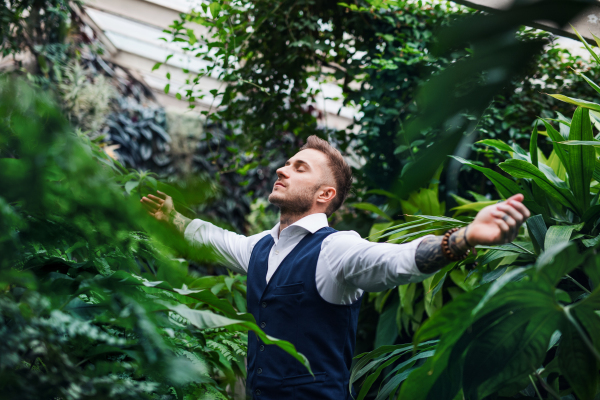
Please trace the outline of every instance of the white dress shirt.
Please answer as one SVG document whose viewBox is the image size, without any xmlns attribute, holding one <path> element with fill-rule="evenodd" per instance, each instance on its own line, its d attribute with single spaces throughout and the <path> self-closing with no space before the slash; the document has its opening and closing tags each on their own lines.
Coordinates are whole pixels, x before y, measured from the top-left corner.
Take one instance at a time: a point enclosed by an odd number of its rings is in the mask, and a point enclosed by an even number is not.
<svg viewBox="0 0 600 400">
<path fill-rule="evenodd" d="M 364 291 L 376 292 L 399 285 L 421 281 L 432 275 L 420 272 L 416 265 L 415 258 L 416 249 L 423 238 L 404 244 L 373 243 L 361 238 L 356 231 L 338 231 L 328 236 L 322 243 L 316 269 L 316 286 L 323 299 L 331 303 L 347 305 L 359 299 Z M 187 241 L 193 246 L 210 245 L 225 266 L 240 274 L 247 274 L 252 251 L 257 242 L 270 233 L 275 241 L 268 258 L 267 283 L 285 258 L 301 240 L 306 235 L 329 225 L 325 213 L 317 213 L 305 217 L 287 227 L 279 234 L 280 224 L 275 225 L 271 230 L 247 237 L 225 230 L 205 221 L 194 219 L 187 227 L 184 234 Z"/>
</svg>

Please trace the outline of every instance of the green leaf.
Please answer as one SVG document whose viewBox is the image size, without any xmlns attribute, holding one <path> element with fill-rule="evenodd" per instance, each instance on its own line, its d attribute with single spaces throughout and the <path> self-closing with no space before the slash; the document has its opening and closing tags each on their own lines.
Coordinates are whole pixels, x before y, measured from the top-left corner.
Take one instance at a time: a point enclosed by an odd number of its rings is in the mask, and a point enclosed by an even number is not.
<svg viewBox="0 0 600 400">
<path fill-rule="evenodd" d="M 496 139 L 486 139 L 478 141 L 476 143 L 485 145 L 493 147 L 501 151 L 512 153 L 514 152 L 514 149 L 504 142 L 504 141 Z"/>
<path fill-rule="evenodd" d="M 558 143 L 563 142 L 564 138 L 554 127 L 545 120 L 542 120 L 547 130 L 549 137 L 552 139 L 553 143 L 554 154 L 556 155 L 565 168 L 569 168 L 569 161 L 566 153 L 564 149 Z"/>
<path fill-rule="evenodd" d="M 151 70 L 152 71 L 156 70 L 164 63 L 160 62 L 156 62 L 158 63 L 155 63 Z"/>
<path fill-rule="evenodd" d="M 507 198 L 518 193 L 522 193 L 521 188 L 514 181 L 510 179 L 505 177 L 499 173 L 490 169 L 476 165 L 471 162 L 460 157 L 455 156 L 451 156 L 451 157 L 464 164 L 468 165 L 473 168 L 483 173 L 494 185 L 502 197 Z"/>
<path fill-rule="evenodd" d="M 588 51 L 596 61 L 599 65 L 600 63 L 600 58 L 593 50 L 589 45 L 587 42 L 580 34 L 572 24 L 571 27 L 579 39 L 584 45 Z"/>
<path fill-rule="evenodd" d="M 568 158 L 569 160 L 569 183 L 574 195 L 580 201 L 580 210 L 585 211 L 589 207 L 590 201 L 590 186 L 595 166 L 595 152 L 592 147 L 576 145 L 569 148 Z M 574 114 L 571 125 L 569 137 L 569 141 L 594 141 L 588 109 L 577 108 Z"/>
<path fill-rule="evenodd" d="M 524 178 L 533 179 L 540 187 L 546 193 L 561 204 L 569 208 L 579 214 L 582 214 L 577 201 L 568 189 L 558 187 L 555 182 L 550 181 L 545 174 L 528 162 L 521 160 L 511 159 L 500 164 L 499 167 L 511 175 L 517 178 Z"/>
<path fill-rule="evenodd" d="M 167 94 L 169 93 L 170 89 L 170 84 L 167 84 L 164 89 L 164 93 Z"/>
<path fill-rule="evenodd" d="M 568 242 L 574 229 L 574 226 L 562 226 L 554 225 L 549 228 L 546 235 L 544 245 L 544 249 L 550 249 L 555 246 L 565 242 Z"/>
<path fill-rule="evenodd" d="M 210 9 L 211 15 L 214 19 L 218 18 L 218 15 L 221 9 L 221 5 L 217 2 L 212 2 L 209 7 Z"/>
<path fill-rule="evenodd" d="M 130 194 L 133 189 L 139 186 L 139 181 L 128 181 L 125 185 L 125 189 L 128 194 Z"/>
<path fill-rule="evenodd" d="M 575 105 L 579 107 L 585 108 L 590 110 L 599 111 L 600 111 L 600 105 L 595 103 L 584 100 L 573 98 L 567 96 L 556 94 L 550 94 L 550 96 L 564 102 Z"/>
<path fill-rule="evenodd" d="M 537 123 L 537 119 L 534 123 L 534 127 L 532 131 L 530 142 L 530 155 L 532 164 L 536 167 L 538 167 L 538 153 L 537 140 L 538 134 Z"/>
<path fill-rule="evenodd" d="M 229 318 L 207 311 L 197 310 L 193 310 L 184 305 L 180 305 L 174 306 L 167 303 L 162 303 L 169 309 L 185 318 L 194 326 L 200 329 L 212 329 L 225 327 L 231 330 L 248 330 L 254 332 L 264 344 L 277 346 L 297 360 L 308 369 L 308 371 L 312 374 L 309 361 L 305 356 L 297 352 L 294 345 L 286 341 L 280 340 L 267 335 L 258 327 L 254 321 L 247 321 Z"/>
<path fill-rule="evenodd" d="M 561 330 L 562 336 L 559 343 L 557 355 L 558 363 L 561 373 L 565 378 L 573 389 L 580 400 L 593 400 L 596 393 L 597 376 L 598 372 L 597 361 L 583 341 L 577 329 L 568 321 L 564 321 Z"/>
<path fill-rule="evenodd" d="M 547 228 L 542 215 L 538 214 L 529 218 L 526 222 L 528 230 L 537 254 L 544 250 L 545 237 L 547 233 Z"/>
<path fill-rule="evenodd" d="M 484 398 L 500 389 L 507 382 L 513 379 L 531 374 L 532 365 L 538 366 L 543 362 L 551 336 L 559 326 L 560 312 L 554 308 L 554 304 L 550 300 L 545 304 L 541 304 L 535 308 L 515 309 L 514 313 L 505 313 L 501 316 L 493 315 L 488 318 L 482 318 L 473 327 L 474 337 L 470 342 L 468 351 L 465 357 L 463 373 L 463 388 L 466 398 Z"/>
<path fill-rule="evenodd" d="M 380 209 L 375 205 L 371 203 L 352 203 L 348 205 L 355 208 L 364 210 L 369 211 L 378 215 L 389 221 L 393 221 L 392 220 L 385 212 Z"/>
</svg>

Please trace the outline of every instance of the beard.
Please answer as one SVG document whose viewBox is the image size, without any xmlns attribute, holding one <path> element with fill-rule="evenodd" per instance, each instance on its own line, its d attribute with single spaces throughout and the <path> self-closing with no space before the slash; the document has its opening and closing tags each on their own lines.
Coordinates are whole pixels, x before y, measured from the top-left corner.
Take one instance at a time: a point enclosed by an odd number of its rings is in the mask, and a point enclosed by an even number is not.
<svg viewBox="0 0 600 400">
<path fill-rule="evenodd" d="M 281 214 L 292 215 L 301 215 L 306 213 L 312 208 L 316 191 L 321 187 L 321 183 L 312 188 L 305 188 L 293 193 L 287 193 L 287 198 L 274 191 L 269 196 L 268 201 L 280 209 Z M 290 191 L 288 186 L 288 192 Z"/>
</svg>

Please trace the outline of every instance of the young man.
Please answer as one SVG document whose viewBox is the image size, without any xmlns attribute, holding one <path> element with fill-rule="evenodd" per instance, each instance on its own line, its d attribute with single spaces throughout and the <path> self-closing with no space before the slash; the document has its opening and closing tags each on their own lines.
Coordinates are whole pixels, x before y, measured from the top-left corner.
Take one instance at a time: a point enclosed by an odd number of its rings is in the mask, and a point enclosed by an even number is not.
<svg viewBox="0 0 600 400">
<path fill-rule="evenodd" d="M 460 259 L 472 246 L 507 243 L 515 239 L 520 226 L 530 216 L 520 193 L 503 202 L 483 208 L 470 225 L 444 237 L 429 235 L 405 244 L 372 243 L 362 239 L 355 231 L 340 232 L 328 227 L 327 218 L 341 206 L 351 187 L 352 176 L 350 168 L 339 152 L 322 139 L 312 135 L 299 152 L 276 171 L 278 177 L 268 201 L 281 209 L 280 221 L 272 230 L 248 237 L 229 232 L 199 219 L 191 220 L 176 212 L 171 198 L 162 192 L 142 198 L 142 202 L 151 215 L 157 219 L 174 225 L 192 245 L 210 245 L 228 267 L 237 272 L 248 275 L 247 301 L 249 310 L 263 330 L 270 336 L 290 341 L 310 362 L 314 377 L 298 362 L 277 347 L 264 345 L 253 333 L 249 333 L 247 390 L 256 399 L 351 399 L 348 387 L 350 366 L 354 350 L 357 321 L 363 291 L 379 291 L 400 285 L 423 280 L 454 259 Z"/>
</svg>

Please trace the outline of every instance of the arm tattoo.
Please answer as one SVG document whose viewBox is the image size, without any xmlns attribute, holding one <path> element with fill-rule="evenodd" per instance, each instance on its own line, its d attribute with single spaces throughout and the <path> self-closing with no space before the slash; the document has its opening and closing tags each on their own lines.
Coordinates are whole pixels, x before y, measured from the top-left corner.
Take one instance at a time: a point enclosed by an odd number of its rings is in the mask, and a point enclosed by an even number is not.
<svg viewBox="0 0 600 400">
<path fill-rule="evenodd" d="M 183 235 L 187 227 L 191 221 L 191 219 L 187 218 L 174 210 L 170 213 L 170 221 L 171 223 L 176 229 L 179 232 Z"/>
<path fill-rule="evenodd" d="M 428 237 L 424 238 L 417 248 L 415 257 L 416 265 L 421 272 L 427 274 L 433 273 L 447 265 L 450 261 L 446 259 L 443 253 L 441 244 L 442 242 L 442 236 L 437 236 L 433 237 Z M 466 227 L 464 227 L 451 235 L 449 241 L 449 246 L 452 251 L 453 252 L 458 255 L 465 253 L 469 247 L 466 243 L 465 238 L 465 233 Z"/>
</svg>

